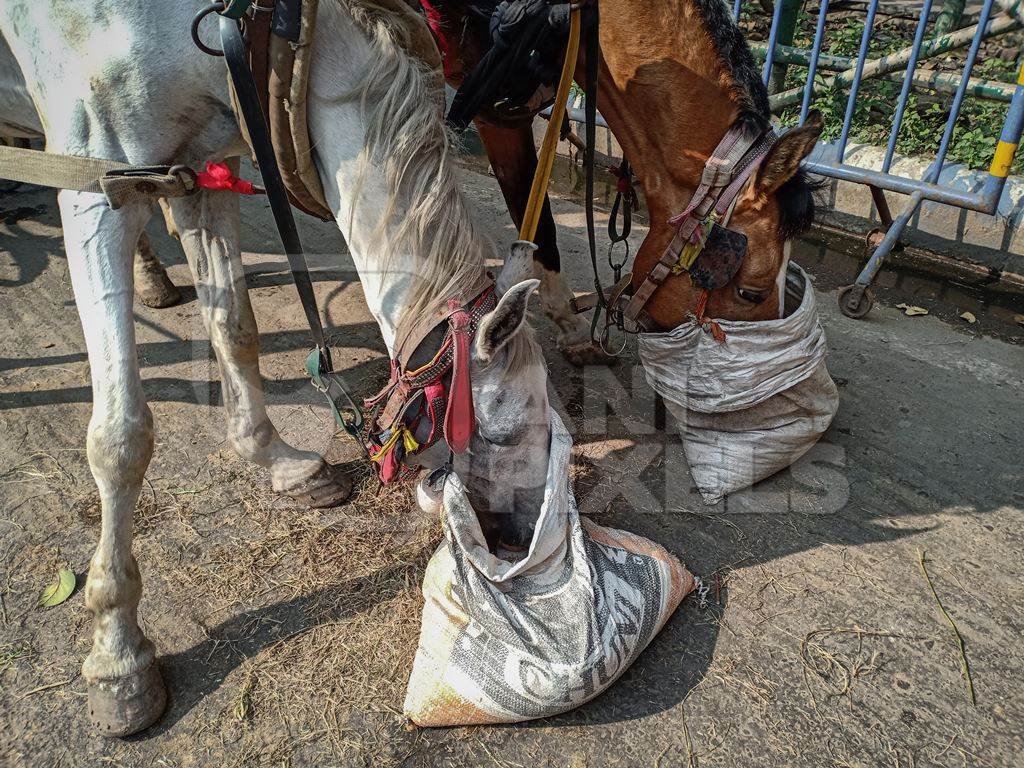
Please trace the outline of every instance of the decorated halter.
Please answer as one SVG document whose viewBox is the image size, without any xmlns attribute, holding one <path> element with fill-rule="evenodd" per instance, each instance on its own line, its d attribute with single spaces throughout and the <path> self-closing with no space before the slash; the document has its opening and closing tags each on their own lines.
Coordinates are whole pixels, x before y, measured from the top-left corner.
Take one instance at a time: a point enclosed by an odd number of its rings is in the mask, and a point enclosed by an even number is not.
<svg viewBox="0 0 1024 768">
<path fill-rule="evenodd" d="M 652 331 L 658 328 L 644 309 L 656 291 L 670 275 L 688 274 L 693 285 L 701 289 L 701 295 L 693 312 L 696 320 L 719 340 L 724 340 L 724 333 L 704 313 L 710 292 L 722 288 L 732 280 L 742 265 L 747 249 L 747 236 L 727 226 L 740 195 L 775 142 L 776 136 L 771 128 L 756 133 L 742 124 L 734 124 L 719 143 L 706 163 L 698 186 L 685 209 L 666 222 L 677 230 L 661 258 L 653 265 L 634 291 L 632 273 L 624 274 L 607 292 L 604 298 L 605 320 L 604 342 L 613 326 L 625 331 L 627 320 L 639 331 Z M 602 304 L 597 293 L 576 298 L 574 305 L 578 313 Z"/>
<path fill-rule="evenodd" d="M 710 292 L 729 284 L 740 268 L 747 251 L 747 236 L 727 227 L 741 192 L 775 142 L 776 136 L 771 127 L 757 134 L 738 124 L 733 124 L 704 166 L 700 184 L 685 209 L 667 222 L 676 228 L 676 233 L 662 257 L 651 269 L 626 303 L 622 314 L 642 327 L 652 325 L 643 308 L 668 275 L 688 273 L 692 283 L 703 291 L 694 312 L 697 322 L 712 332 L 720 342 L 725 336 L 717 325 L 703 315 Z"/>
<path fill-rule="evenodd" d="M 475 427 L 470 370 L 471 343 L 480 319 L 495 308 L 497 301 L 493 285 L 489 285 L 466 307 L 457 299 L 450 299 L 441 312 L 418 322 L 396 346 L 389 382 L 375 395 L 363 401 L 366 413 L 364 441 L 381 483 L 385 485 L 408 478 L 421 468 L 415 458 L 444 438 L 453 454 L 462 453 L 467 449 Z M 440 324 L 445 322 L 448 326 L 439 348 L 429 361 L 411 370 L 409 361 L 424 339 Z"/>
</svg>

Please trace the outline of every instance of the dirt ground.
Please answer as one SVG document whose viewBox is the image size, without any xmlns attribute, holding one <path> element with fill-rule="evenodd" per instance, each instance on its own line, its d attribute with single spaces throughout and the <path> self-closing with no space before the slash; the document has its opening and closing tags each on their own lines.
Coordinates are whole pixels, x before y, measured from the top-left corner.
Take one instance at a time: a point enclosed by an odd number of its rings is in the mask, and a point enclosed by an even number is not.
<svg viewBox="0 0 1024 768">
<path fill-rule="evenodd" d="M 536 320 L 549 362 L 554 397 L 576 439 L 576 479 L 581 508 L 603 521 L 651 537 L 684 559 L 711 586 L 706 609 L 689 597 L 631 670 L 598 700 L 564 716 L 516 726 L 421 730 L 408 725 L 400 711 L 419 626 L 419 580 L 440 532 L 399 489 L 377 496 L 369 479 L 351 506 L 314 513 L 272 496 L 265 475 L 232 455 L 225 438 L 216 370 L 190 287 L 182 305 L 161 311 L 137 306 L 139 357 L 157 431 L 157 446 L 135 522 L 135 551 L 145 580 L 141 622 L 157 646 L 170 697 L 169 710 L 155 728 L 125 741 L 105 741 L 88 726 L 80 668 L 91 638 L 81 587 L 98 531 L 98 509 L 83 449 L 90 404 L 88 365 L 70 288 L 53 193 L 24 191 L 0 198 L 0 745 L 4 766 L 519 766 L 994 766 L 1024 765 L 1024 589 L 1024 471 L 1021 460 L 1024 351 L 956 318 L 960 294 L 934 290 L 925 280 L 885 278 L 881 306 L 860 323 L 839 316 L 833 287 L 851 278 L 855 264 L 808 240 L 793 255 L 815 275 L 841 409 L 822 443 L 793 469 L 716 507 L 704 507 L 679 464 L 680 448 L 630 354 L 614 369 L 571 370 L 554 351 L 552 325 Z M 307 343 L 293 292 L 262 201 L 246 202 L 244 243 L 272 418 L 288 440 L 344 461 L 355 455 L 343 439 L 331 443 L 328 416 L 301 373 Z M 383 349 L 336 230 L 305 219 L 306 244 L 318 257 L 317 285 L 338 355 L 355 385 L 367 392 L 387 373 Z M 468 173 L 467 188 L 490 235 L 501 244 L 513 239 L 493 178 Z M 555 206 L 567 260 L 584 289 L 582 210 L 560 199 Z M 62 565 L 79 573 L 79 590 L 61 607 L 36 609 L 37 597 Z M 920 568 L 922 551 L 935 590 L 963 637 L 977 700 L 971 704 L 956 640 Z M 178 285 L 188 285 L 182 254 L 153 224 L 154 241 Z M 933 308 L 932 316 L 907 318 L 891 305 L 907 300 Z"/>
</svg>

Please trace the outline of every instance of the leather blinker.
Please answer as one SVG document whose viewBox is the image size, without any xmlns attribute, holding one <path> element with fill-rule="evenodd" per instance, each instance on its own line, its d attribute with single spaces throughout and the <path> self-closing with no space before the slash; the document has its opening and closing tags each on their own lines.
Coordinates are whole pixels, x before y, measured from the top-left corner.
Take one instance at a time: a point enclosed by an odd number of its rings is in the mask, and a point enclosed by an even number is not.
<svg viewBox="0 0 1024 768">
<path fill-rule="evenodd" d="M 747 251 L 747 235 L 714 223 L 702 250 L 688 271 L 694 285 L 708 291 L 717 290 L 727 285 L 735 276 L 741 267 Z"/>
</svg>

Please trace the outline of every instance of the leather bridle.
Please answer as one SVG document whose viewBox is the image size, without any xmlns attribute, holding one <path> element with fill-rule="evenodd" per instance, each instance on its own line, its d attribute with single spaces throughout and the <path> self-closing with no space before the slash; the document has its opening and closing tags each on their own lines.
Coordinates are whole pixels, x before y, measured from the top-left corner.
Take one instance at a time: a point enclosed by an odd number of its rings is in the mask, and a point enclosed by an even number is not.
<svg viewBox="0 0 1024 768">
<path fill-rule="evenodd" d="M 410 328 L 400 329 L 388 383 L 375 395 L 364 400 L 365 424 L 363 440 L 381 483 L 386 484 L 405 479 L 421 469 L 416 458 L 443 439 L 452 455 L 466 452 L 475 429 L 475 419 L 470 372 L 470 346 L 481 318 L 495 309 L 497 302 L 494 286 L 489 277 L 483 282 L 486 286 L 469 302 L 451 298 L 439 312 L 416 319 Z M 434 334 L 434 330 L 448 325 L 436 351 L 426 362 L 419 364 L 413 362 Z"/>
<path fill-rule="evenodd" d="M 577 313 L 595 309 L 595 327 L 600 314 L 604 315 L 604 329 L 597 340 L 607 352 L 607 344 L 612 327 L 628 333 L 651 332 L 661 330 L 646 311 L 647 304 L 669 276 L 688 273 L 693 284 L 702 291 L 692 313 L 698 322 L 713 328 L 704 314 L 709 293 L 727 285 L 739 270 L 746 253 L 746 235 L 727 227 L 736 203 L 776 140 L 776 135 L 770 127 L 760 131 L 750 129 L 747 123 L 736 123 L 727 132 L 705 164 L 700 181 L 685 209 L 666 222 L 677 230 L 659 260 L 653 264 L 634 289 L 634 274 L 616 275 L 616 282 L 605 295 L 600 289 L 600 281 L 595 267 L 596 292 L 575 298 L 572 306 Z"/>
</svg>

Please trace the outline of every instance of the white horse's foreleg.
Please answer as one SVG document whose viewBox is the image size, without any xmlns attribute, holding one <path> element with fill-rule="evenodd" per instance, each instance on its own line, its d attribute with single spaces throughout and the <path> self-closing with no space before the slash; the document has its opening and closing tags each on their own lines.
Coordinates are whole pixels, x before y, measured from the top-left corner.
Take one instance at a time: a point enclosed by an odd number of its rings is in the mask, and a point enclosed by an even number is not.
<svg viewBox="0 0 1024 768">
<path fill-rule="evenodd" d="M 142 587 L 140 574 L 131 550 L 133 512 L 153 449 L 152 417 L 143 395 L 137 359 L 132 304 L 133 297 L 132 254 L 150 212 L 148 206 L 135 204 L 113 212 L 102 195 L 64 191 L 58 195 L 71 278 L 89 357 L 93 395 L 93 409 L 87 436 L 87 456 L 102 502 L 100 541 L 90 564 L 85 594 L 86 603 L 94 615 L 93 647 L 83 666 L 92 721 L 105 735 L 123 736 L 150 726 L 164 710 L 165 696 L 152 643 L 143 635 L 136 618 Z"/>
<path fill-rule="evenodd" d="M 243 457 L 269 469 L 274 489 L 316 507 L 334 506 L 344 501 L 351 492 L 351 481 L 329 465 L 316 453 L 297 450 L 283 441 L 267 415 L 258 361 L 259 335 L 247 291 L 239 244 L 239 208 L 237 196 L 232 193 L 203 191 L 195 195 L 170 201 L 173 220 L 193 273 L 205 323 L 219 363 L 229 436 L 236 451 Z"/>
<path fill-rule="evenodd" d="M 154 308 L 166 308 L 178 303 L 182 299 L 178 289 L 169 278 L 164 267 L 154 253 L 148 236 L 145 230 L 141 234 L 136 249 L 134 263 L 134 276 L 136 293 L 142 304 Z"/>
</svg>

